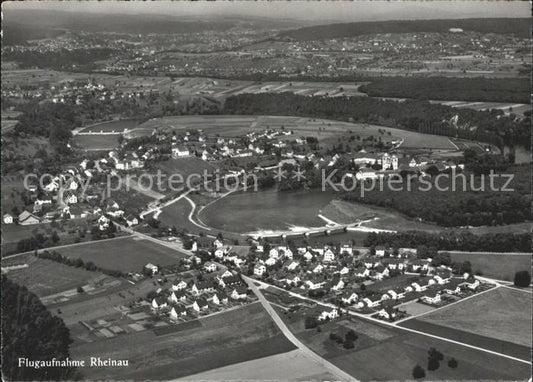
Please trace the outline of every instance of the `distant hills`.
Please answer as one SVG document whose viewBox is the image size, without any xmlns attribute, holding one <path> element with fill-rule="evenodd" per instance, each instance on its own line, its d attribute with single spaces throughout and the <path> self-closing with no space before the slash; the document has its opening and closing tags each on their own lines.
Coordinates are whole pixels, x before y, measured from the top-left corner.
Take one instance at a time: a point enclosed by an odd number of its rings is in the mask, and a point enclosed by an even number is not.
<svg viewBox="0 0 533 382">
<path fill-rule="evenodd" d="M 232 17 L 179 17 L 166 15 L 120 14 L 83 13 L 52 10 L 44 10 L 28 9 L 22 10 L 4 9 L 3 27 L 4 33 L 3 44 L 8 45 L 17 44 L 32 39 L 52 37 L 65 31 L 106 32 L 134 34 L 162 34 L 195 33 L 205 31 L 225 31 L 237 26 L 254 29 L 270 28 L 283 30 L 310 24 L 291 20 L 277 20 L 259 17 L 246 18 Z"/>
<path fill-rule="evenodd" d="M 472 31 L 484 33 L 513 34 L 519 37 L 531 37 L 531 18 L 476 18 L 474 19 L 419 20 L 406 20 L 363 22 L 345 23 L 324 25 L 305 27 L 280 33 L 280 37 L 303 41 L 308 40 L 327 39 L 349 37 L 371 34 L 400 33 L 427 32 L 445 32 L 452 28 L 460 28 L 466 31 Z"/>
</svg>

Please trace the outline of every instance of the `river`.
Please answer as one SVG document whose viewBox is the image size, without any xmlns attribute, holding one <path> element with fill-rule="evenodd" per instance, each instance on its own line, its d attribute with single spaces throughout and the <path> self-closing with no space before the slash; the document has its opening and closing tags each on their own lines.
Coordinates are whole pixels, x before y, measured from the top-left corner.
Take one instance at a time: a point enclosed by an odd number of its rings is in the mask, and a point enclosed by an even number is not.
<svg viewBox="0 0 533 382">
<path fill-rule="evenodd" d="M 317 216 L 321 209 L 337 196 L 329 192 L 322 192 L 318 190 L 305 190 L 281 192 L 271 189 L 257 192 L 252 191 L 235 193 L 219 200 L 205 208 L 200 214 L 201 221 L 207 225 L 219 229 L 233 232 L 246 233 L 261 233 L 266 234 L 276 231 L 291 230 L 295 232 L 314 227 L 322 227 L 327 224 Z"/>
</svg>

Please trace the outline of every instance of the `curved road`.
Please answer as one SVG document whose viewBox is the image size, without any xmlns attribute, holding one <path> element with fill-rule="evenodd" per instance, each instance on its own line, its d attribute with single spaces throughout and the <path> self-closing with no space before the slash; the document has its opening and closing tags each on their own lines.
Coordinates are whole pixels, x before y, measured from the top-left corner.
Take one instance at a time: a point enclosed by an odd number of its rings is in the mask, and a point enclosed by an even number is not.
<svg viewBox="0 0 533 382">
<path fill-rule="evenodd" d="M 255 284 L 251 278 L 242 275 L 242 277 L 246 282 L 251 290 L 256 294 L 264 308 L 286 337 L 305 354 L 310 358 L 321 365 L 340 381 L 357 381 L 357 379 L 318 355 L 306 346 L 299 340 L 294 335 L 285 324 Z"/>
</svg>

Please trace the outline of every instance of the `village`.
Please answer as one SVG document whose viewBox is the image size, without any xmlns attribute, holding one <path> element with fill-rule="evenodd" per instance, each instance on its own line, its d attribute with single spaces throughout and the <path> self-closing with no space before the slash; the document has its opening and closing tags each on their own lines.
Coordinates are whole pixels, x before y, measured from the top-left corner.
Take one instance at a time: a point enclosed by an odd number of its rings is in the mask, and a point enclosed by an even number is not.
<svg viewBox="0 0 533 382">
<path fill-rule="evenodd" d="M 417 153 L 401 150 L 402 141 L 393 139 L 382 129 L 379 137 L 372 136 L 364 138 L 350 134 L 347 145 L 321 145 L 314 136 L 299 136 L 292 130 L 283 126 L 250 132 L 237 138 L 224 137 L 199 129 L 153 129 L 149 135 L 137 135 L 135 130 L 124 129 L 122 143 L 118 149 L 89 154 L 79 164 L 66 166 L 62 173 L 41 178 L 30 178 L 23 196 L 25 205 L 3 213 L 3 224 L 32 225 L 56 220 L 89 218 L 93 221 L 97 220 L 100 230 L 106 230 L 109 218 L 130 227 L 140 224 L 142 205 L 128 211 L 124 206 L 125 200 L 131 195 L 109 192 L 109 179 L 115 182 L 125 175 L 152 176 L 162 163 L 176 159 L 174 170 L 180 175 L 180 159 L 192 161 L 192 169 L 201 174 L 206 165 L 210 166 L 210 175 L 216 174 L 222 179 L 229 177 L 239 178 L 248 173 L 267 180 L 264 184 L 273 185 L 276 172 L 281 169 L 294 171 L 302 169 L 303 178 L 314 172 L 339 170 L 340 175 L 344 174 L 358 182 L 373 180 L 399 175 L 412 174 L 429 177 L 454 170 L 460 172 L 464 167 L 462 156 L 452 156 L 438 152 L 433 153 L 421 150 Z M 169 183 L 159 183 L 155 195 L 172 195 L 168 189 Z M 185 185 L 180 185 L 180 189 L 170 188 L 175 192 L 187 192 Z M 134 186 L 128 180 L 118 188 Z M 195 185 L 201 184 L 197 179 Z"/>
<path fill-rule="evenodd" d="M 426 310 L 439 308 L 494 287 L 494 283 L 475 277 L 469 262 L 453 263 L 445 253 L 428 254 L 422 249 L 417 257 L 417 249 L 376 247 L 364 248 L 347 245 L 327 246 L 319 248 L 264 244 L 253 241 L 248 253 L 238 250 L 218 239 L 209 244 L 209 240 L 204 239 L 201 247 L 195 240 L 191 248 L 192 256 L 184 260 L 176 276 L 167 276 L 168 272 L 177 268 L 163 270 L 152 264 L 147 264 L 143 270 L 144 276 L 156 278 L 163 287 L 149 293 L 146 300 L 140 305 L 149 306 L 153 314 L 167 318 L 172 322 L 183 321 L 255 300 L 241 275 L 254 278 L 263 285 L 279 289 L 285 297 L 285 309 L 295 309 L 305 306 L 313 308 L 317 322 L 334 320 L 342 314 L 354 313 L 391 322 L 402 320 Z"/>
<path fill-rule="evenodd" d="M 324 303 L 337 305 L 339 309 L 331 308 L 319 311 L 317 318 L 320 321 L 337 318 L 341 310 L 347 310 L 381 318 L 390 321 L 395 321 L 414 313 L 412 304 L 423 304 L 433 307 L 441 307 L 477 292 L 492 288 L 491 284 L 483 283 L 473 275 L 468 264 L 452 264 L 449 258 L 440 254 L 432 258 L 418 258 L 416 249 L 399 248 L 394 249 L 381 247 L 371 248 L 354 248 L 348 245 L 340 245 L 336 247 L 312 248 L 306 247 L 290 248 L 286 246 L 271 247 L 266 254 L 263 246 L 257 246 L 249 261 L 254 262 L 253 277 L 289 291 Z"/>
</svg>

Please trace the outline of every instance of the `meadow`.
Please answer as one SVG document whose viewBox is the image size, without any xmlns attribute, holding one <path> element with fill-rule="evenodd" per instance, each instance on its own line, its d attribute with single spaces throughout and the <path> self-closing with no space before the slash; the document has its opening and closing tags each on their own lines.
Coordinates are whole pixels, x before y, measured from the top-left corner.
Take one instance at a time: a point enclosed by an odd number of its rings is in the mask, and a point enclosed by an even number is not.
<svg viewBox="0 0 533 382">
<path fill-rule="evenodd" d="M 531 294 L 527 291 L 517 290 L 501 287 L 470 299 L 425 315 L 417 319 L 424 322 L 492 338 L 529 347 L 532 343 L 531 330 L 531 319 L 530 314 L 532 305 Z"/>
<path fill-rule="evenodd" d="M 472 265 L 473 272 L 478 272 L 487 277 L 491 277 L 502 280 L 510 281 L 514 280 L 514 276 L 516 272 L 531 269 L 531 255 L 526 253 L 495 253 L 473 252 L 451 251 L 445 251 L 450 254 L 452 262 L 460 262 L 469 261 Z"/>
<path fill-rule="evenodd" d="M 119 144 L 119 135 L 75 135 L 72 140 L 75 146 L 87 151 L 110 150 L 115 149 Z"/>
<path fill-rule="evenodd" d="M 7 274 L 10 279 L 19 284 L 25 286 L 32 292 L 38 296 L 42 297 L 74 289 L 96 281 L 101 281 L 109 277 L 97 272 L 92 272 L 79 268 L 72 267 L 49 260 L 38 258 L 32 255 L 25 255 L 23 256 L 3 261 L 3 266 L 7 266 L 11 264 L 27 264 L 29 267 L 13 270 L 9 270 Z"/>
<path fill-rule="evenodd" d="M 124 272 L 142 272 L 143 267 L 148 263 L 164 266 L 176 264 L 180 259 L 185 257 L 186 255 L 150 241 L 131 237 L 123 238 L 101 242 L 98 241 L 72 247 L 69 247 L 58 250 L 61 254 L 70 258 L 80 258 L 85 262 L 92 261 L 95 265 L 108 270 L 118 270 Z"/>
<path fill-rule="evenodd" d="M 98 379 L 107 379 L 164 380 L 177 378 L 199 373 L 211 369 L 264 357 L 293 350 L 294 346 L 284 337 L 260 304 L 251 304 L 235 310 L 200 319 L 201 326 L 195 325 L 187 329 L 166 335 L 157 336 L 152 330 L 131 333 L 113 338 L 73 346 L 71 350 L 72 358 L 85 359 L 96 354 L 105 359 L 110 356 L 116 359 L 129 358 L 129 368 L 89 368 L 83 370 L 85 378 Z"/>
<path fill-rule="evenodd" d="M 426 371 L 427 380 L 480 380 L 484 379 L 491 380 L 499 379 L 506 380 L 525 379 L 530 373 L 528 365 L 459 345 L 390 327 L 353 317 L 346 318 L 321 325 L 321 331 L 304 329 L 302 312 L 286 313 L 276 307 L 282 318 L 297 337 L 318 354 L 360 380 L 412 380 L 412 369 L 417 363 L 426 369 L 427 363 L 427 352 L 430 347 L 434 347 L 444 354 L 445 360 L 436 371 Z M 343 335 L 350 329 L 354 330 L 359 337 L 354 343 L 354 348 L 348 350 L 330 340 L 329 336 L 332 332 Z M 451 369 L 445 363 L 450 357 L 454 357 L 458 362 L 458 369 Z"/>
</svg>

